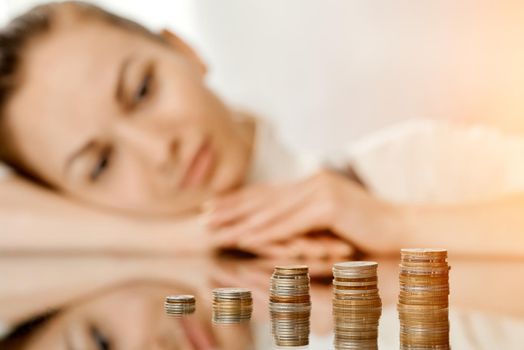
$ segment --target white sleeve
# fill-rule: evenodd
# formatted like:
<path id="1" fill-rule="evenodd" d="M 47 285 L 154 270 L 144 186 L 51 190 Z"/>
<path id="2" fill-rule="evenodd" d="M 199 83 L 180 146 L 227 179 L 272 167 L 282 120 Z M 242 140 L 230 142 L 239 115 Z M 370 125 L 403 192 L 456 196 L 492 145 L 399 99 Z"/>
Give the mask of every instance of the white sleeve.
<path id="1" fill-rule="evenodd" d="M 347 156 L 355 171 L 372 192 L 385 199 L 396 202 L 421 203 L 449 203 L 489 198 L 517 192 L 524 191 L 524 137 L 508 135 L 485 126 L 465 126 L 431 120 L 417 120 L 404 123 L 374 134 L 352 145 Z"/>

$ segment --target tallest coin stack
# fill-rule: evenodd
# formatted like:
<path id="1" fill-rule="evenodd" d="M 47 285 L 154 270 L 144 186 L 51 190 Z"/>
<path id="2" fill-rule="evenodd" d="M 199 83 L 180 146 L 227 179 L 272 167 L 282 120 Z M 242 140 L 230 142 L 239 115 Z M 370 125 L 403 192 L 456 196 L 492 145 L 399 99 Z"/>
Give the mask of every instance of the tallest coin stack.
<path id="1" fill-rule="evenodd" d="M 449 349 L 449 320 L 448 316 L 449 298 L 449 267 L 447 261 L 447 251 L 443 249 L 402 249 L 399 280 L 400 284 L 400 292 L 398 304 L 398 309 L 400 321 L 400 341 L 401 349 Z"/>

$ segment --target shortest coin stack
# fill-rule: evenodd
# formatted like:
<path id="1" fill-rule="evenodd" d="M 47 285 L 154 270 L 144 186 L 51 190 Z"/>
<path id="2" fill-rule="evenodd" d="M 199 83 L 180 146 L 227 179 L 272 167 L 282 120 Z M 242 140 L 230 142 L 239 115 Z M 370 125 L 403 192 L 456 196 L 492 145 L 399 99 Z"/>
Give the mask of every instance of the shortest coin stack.
<path id="1" fill-rule="evenodd" d="M 447 251 L 443 249 L 401 249 L 400 280 L 400 292 L 398 304 L 400 323 L 400 331 L 401 349 L 449 349 L 449 329 L 448 308 L 449 286 L 449 267 L 447 261 Z"/>
<path id="2" fill-rule="evenodd" d="M 164 306 L 166 312 L 168 316 L 180 317 L 194 313 L 195 309 L 195 297 L 192 295 L 170 295 L 172 296 L 167 296 L 165 301 Z"/>
<path id="3" fill-rule="evenodd" d="M 333 312 L 335 332 L 334 349 L 377 349 L 378 329 L 382 306 L 378 291 L 377 276 L 377 262 L 351 261 L 334 264 L 333 269 Z"/>
<path id="4" fill-rule="evenodd" d="M 213 290 L 213 322 L 216 324 L 236 324 L 248 321 L 252 318 L 251 317 L 253 306 L 251 291 L 243 288 L 219 288 Z"/>
<path id="5" fill-rule="evenodd" d="M 307 266 L 301 265 L 293 265 L 291 266 L 276 266 L 273 274 L 271 278 L 270 299 L 269 305 L 272 330 L 273 337 L 276 345 L 280 347 L 301 346 L 309 345 L 310 320 L 311 304 L 309 292 L 310 280 Z"/>

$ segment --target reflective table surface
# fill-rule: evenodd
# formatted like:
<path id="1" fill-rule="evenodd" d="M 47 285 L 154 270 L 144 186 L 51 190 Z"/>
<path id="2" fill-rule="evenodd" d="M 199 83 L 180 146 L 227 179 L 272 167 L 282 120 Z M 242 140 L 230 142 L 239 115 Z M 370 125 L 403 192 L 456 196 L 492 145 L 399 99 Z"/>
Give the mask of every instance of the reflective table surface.
<path id="1" fill-rule="evenodd" d="M 0 258 L 0 274 L 7 277 L 0 287 L 0 316 L 6 330 L 35 317 L 37 321 L 18 330 L 18 339 L 22 341 L 17 349 L 206 349 L 275 349 L 270 329 L 268 304 L 269 282 L 275 265 L 298 262 L 214 257 L 169 258 L 81 256 L 47 257 L 8 256 Z M 524 261 L 489 260 L 458 258 L 450 254 L 450 336 L 452 349 L 524 349 Z M 308 349 L 333 349 L 332 292 L 332 261 L 300 261 L 309 266 L 311 278 L 311 329 Z M 396 303 L 398 296 L 398 258 L 364 258 L 379 262 L 378 283 L 383 306 L 379 329 L 378 349 L 399 349 L 399 324 Z M 243 287 L 251 290 L 253 299 L 253 314 L 250 322 L 236 325 L 217 325 L 212 323 L 212 290 L 219 287 Z M 163 305 L 166 296 L 172 294 L 193 294 L 196 298 L 196 313 L 179 319 L 166 316 Z"/>

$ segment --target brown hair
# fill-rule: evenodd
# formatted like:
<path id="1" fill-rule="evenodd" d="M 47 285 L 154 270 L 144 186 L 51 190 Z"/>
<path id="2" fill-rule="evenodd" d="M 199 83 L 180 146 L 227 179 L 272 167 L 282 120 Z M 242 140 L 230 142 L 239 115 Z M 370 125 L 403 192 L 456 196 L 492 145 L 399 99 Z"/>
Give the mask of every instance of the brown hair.
<path id="1" fill-rule="evenodd" d="M 157 35 L 138 23 L 114 14 L 94 5 L 78 1 L 64 1 L 39 5 L 10 21 L 0 32 L 0 162 L 4 162 L 20 173 L 34 178 L 34 174 L 28 165 L 23 163 L 16 151 L 5 120 L 7 116 L 5 112 L 9 98 L 16 90 L 20 84 L 20 78 L 23 62 L 23 54 L 30 41 L 49 32 L 56 21 L 59 14 L 75 15 L 75 20 L 82 19 L 91 19 L 100 20 L 106 23 L 128 29 L 162 42 L 161 36 Z"/>

